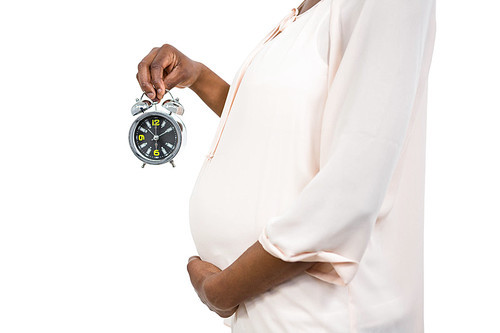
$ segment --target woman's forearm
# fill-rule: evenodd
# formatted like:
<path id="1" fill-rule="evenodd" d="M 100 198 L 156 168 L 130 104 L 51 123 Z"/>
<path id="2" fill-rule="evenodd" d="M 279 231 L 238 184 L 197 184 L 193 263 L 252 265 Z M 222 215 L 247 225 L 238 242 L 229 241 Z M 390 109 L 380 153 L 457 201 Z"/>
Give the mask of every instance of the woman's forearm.
<path id="1" fill-rule="evenodd" d="M 230 85 L 221 78 L 202 63 L 198 62 L 200 69 L 200 73 L 197 79 L 190 87 L 204 102 L 212 111 L 220 117 L 227 97 Z"/>
<path id="2" fill-rule="evenodd" d="M 211 276 L 205 281 L 204 288 L 208 299 L 216 308 L 223 309 L 231 309 L 247 299 L 259 295 L 280 284 L 302 273 L 316 263 L 314 262 L 286 262 L 273 256 L 263 249 L 261 244 L 257 241 L 250 247 L 234 262 L 230 266 L 218 273 Z"/>

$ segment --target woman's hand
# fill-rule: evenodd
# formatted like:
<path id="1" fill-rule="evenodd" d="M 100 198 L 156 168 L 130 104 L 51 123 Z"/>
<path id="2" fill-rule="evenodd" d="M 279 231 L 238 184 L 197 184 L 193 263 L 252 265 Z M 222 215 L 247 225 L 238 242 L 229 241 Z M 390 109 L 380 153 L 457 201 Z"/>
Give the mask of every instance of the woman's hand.
<path id="1" fill-rule="evenodd" d="M 225 318 L 229 317 L 237 310 L 238 306 L 228 309 L 221 308 L 217 303 L 217 299 L 214 298 L 214 293 L 210 291 L 208 285 L 221 271 L 218 267 L 208 262 L 204 261 L 198 256 L 193 256 L 188 259 L 187 269 L 190 276 L 191 282 L 201 301 L 208 306 L 209 310 L 216 312 L 220 317 Z"/>
<path id="2" fill-rule="evenodd" d="M 163 97 L 165 93 L 165 89 L 169 90 L 175 87 L 183 88 L 190 87 L 198 78 L 202 68 L 202 64 L 192 60 L 186 56 L 174 47 L 168 44 L 162 46 L 153 48 L 149 54 L 139 63 L 138 68 L 137 79 L 142 89 L 150 99 L 156 102 L 160 101 Z"/>
<path id="3" fill-rule="evenodd" d="M 221 78 L 207 67 L 200 62 L 193 61 L 171 45 L 165 43 L 163 46 L 153 48 L 149 54 L 139 63 L 138 68 L 137 79 L 142 89 L 152 101 L 159 102 L 163 97 L 166 91 L 175 88 L 173 87 L 185 88 L 189 87 L 201 98 L 210 109 L 220 117 L 226 100 L 229 89 L 229 85 Z"/>

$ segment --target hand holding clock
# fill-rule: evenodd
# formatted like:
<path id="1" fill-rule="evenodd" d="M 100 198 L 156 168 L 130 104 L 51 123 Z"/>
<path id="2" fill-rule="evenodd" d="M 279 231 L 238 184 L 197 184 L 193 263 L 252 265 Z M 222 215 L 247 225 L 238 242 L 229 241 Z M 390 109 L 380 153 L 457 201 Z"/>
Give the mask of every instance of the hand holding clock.
<path id="1" fill-rule="evenodd" d="M 170 44 L 165 44 L 160 47 L 154 47 L 147 56 L 142 59 L 138 66 L 138 72 L 136 77 L 142 89 L 150 99 L 156 102 L 160 101 L 163 97 L 165 93 L 165 89 L 170 90 L 175 87 L 183 88 L 191 86 L 197 79 L 201 71 L 201 64 L 190 59 Z"/>
<path id="2" fill-rule="evenodd" d="M 220 117 L 229 89 L 229 84 L 203 64 L 192 60 L 170 44 L 165 44 L 160 47 L 154 47 L 142 60 L 138 65 L 138 71 L 136 77 L 142 89 L 152 101 L 159 102 L 163 97 L 165 93 L 165 89 L 170 90 L 175 87 L 184 88 L 189 87 L 201 98 L 210 109 Z"/>

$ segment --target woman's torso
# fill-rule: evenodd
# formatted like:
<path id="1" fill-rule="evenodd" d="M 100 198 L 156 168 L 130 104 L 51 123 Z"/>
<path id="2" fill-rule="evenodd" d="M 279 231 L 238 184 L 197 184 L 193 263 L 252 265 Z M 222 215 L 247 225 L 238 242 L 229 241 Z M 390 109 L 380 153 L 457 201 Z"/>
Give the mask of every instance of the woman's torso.
<path id="1" fill-rule="evenodd" d="M 331 0 L 323 0 L 299 16 L 255 55 L 242 80 L 213 158 L 204 161 L 191 195 L 189 209 L 191 232 L 200 257 L 224 270 L 257 240 L 268 219 L 283 212 L 319 170 L 319 144 L 322 112 L 327 95 L 327 78 L 329 43 L 329 25 Z M 397 249 L 397 244 L 388 242 L 384 250 L 377 242 L 384 234 L 376 228 L 372 241 L 368 247 L 365 262 L 360 267 L 358 275 L 348 287 L 326 283 L 306 274 L 290 280 L 255 298 L 242 303 L 230 321 L 234 332 L 331 332 L 352 332 L 354 323 L 360 327 L 374 325 L 375 329 L 359 332 L 382 332 L 384 322 L 392 322 L 391 330 L 383 331 L 387 333 L 406 332 L 409 324 L 404 321 L 406 311 L 410 311 L 396 294 L 398 281 L 391 277 L 392 266 L 382 263 L 383 252 Z M 425 118 L 418 118 L 414 140 L 421 140 L 425 129 Z M 412 178 L 423 177 L 423 167 L 417 163 Z M 230 96 L 228 96 L 221 120 L 227 115 Z M 395 198 L 389 192 L 384 207 Z M 407 177 L 402 169 L 400 179 Z M 375 271 L 377 278 L 369 277 Z M 420 266 L 416 265 L 415 272 L 419 272 Z M 406 154 L 413 154 L 409 148 Z M 421 141 L 414 149 L 419 149 Z M 388 214 L 385 219 L 393 218 Z M 404 322 L 398 323 L 400 317 Z"/>

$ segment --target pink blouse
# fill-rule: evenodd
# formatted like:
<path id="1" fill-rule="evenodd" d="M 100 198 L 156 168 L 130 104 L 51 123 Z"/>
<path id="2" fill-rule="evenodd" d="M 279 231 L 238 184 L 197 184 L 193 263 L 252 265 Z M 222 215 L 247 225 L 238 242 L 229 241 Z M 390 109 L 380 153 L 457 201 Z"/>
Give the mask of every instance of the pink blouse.
<path id="1" fill-rule="evenodd" d="M 296 7 L 258 44 L 234 77 L 216 134 L 199 174 L 190 198 L 189 213 L 192 236 L 201 258 L 225 269 L 257 240 L 272 255 L 286 261 L 318 262 L 303 274 L 241 304 L 235 314 L 224 321 L 236 333 L 292 333 L 299 332 L 322 333 L 398 333 L 423 332 L 423 229 L 427 85 L 435 34 L 435 0 L 322 0 L 298 17 Z"/>

